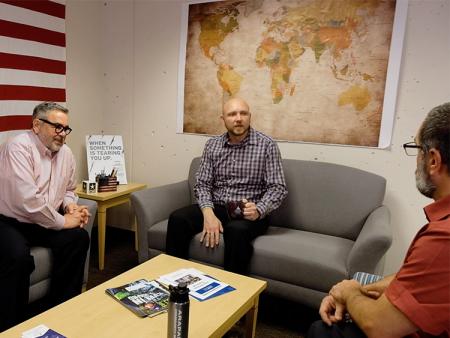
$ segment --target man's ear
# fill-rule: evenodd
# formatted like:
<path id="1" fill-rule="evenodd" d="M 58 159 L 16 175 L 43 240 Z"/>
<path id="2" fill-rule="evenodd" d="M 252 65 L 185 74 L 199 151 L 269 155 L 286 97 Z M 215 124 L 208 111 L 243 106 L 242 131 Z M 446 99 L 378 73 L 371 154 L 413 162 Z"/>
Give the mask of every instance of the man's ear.
<path id="1" fill-rule="evenodd" d="M 431 176 L 437 174 L 441 171 L 442 167 L 442 160 L 440 152 L 435 148 L 433 148 L 429 150 L 427 158 L 427 163 L 428 171 Z"/>
<path id="2" fill-rule="evenodd" d="M 33 119 L 32 122 L 32 127 L 33 131 L 37 134 L 40 129 L 40 121 L 37 119 Z"/>

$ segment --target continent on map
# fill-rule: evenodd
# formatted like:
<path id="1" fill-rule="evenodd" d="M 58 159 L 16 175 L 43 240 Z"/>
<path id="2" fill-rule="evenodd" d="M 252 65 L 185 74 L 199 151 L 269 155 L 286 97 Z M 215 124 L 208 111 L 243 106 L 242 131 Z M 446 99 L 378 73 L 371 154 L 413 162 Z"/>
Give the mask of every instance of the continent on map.
<path id="1" fill-rule="evenodd" d="M 220 84 L 223 89 L 231 96 L 232 96 L 238 93 L 240 88 L 241 82 L 243 78 L 240 74 L 235 71 L 232 66 L 225 64 L 221 64 L 217 73 L 217 77 Z"/>

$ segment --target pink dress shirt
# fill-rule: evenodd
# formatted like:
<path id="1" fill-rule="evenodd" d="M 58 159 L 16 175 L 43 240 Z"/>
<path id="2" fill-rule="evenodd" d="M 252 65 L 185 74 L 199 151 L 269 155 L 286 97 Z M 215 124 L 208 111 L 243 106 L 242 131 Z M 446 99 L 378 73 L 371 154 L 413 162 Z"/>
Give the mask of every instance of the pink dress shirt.
<path id="1" fill-rule="evenodd" d="M 38 224 L 48 229 L 62 229 L 65 221 L 64 216 L 57 211 L 71 203 L 76 203 L 78 198 L 74 191 L 76 187 L 75 174 L 75 160 L 70 148 L 64 144 L 58 152 L 53 153 L 44 145 L 32 130 L 12 138 L 0 146 L 0 214 L 14 218 L 21 222 Z"/>

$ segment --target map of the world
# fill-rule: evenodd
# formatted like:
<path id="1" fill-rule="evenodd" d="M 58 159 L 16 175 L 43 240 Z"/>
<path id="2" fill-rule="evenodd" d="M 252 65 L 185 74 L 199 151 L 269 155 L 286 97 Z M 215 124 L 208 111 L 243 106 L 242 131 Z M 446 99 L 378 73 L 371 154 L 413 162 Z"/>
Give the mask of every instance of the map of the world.
<path id="1" fill-rule="evenodd" d="M 392 0 L 265 0 L 239 1 L 235 0 L 188 4 L 184 73 L 183 132 L 213 135 L 221 134 L 225 130 L 220 116 L 223 103 L 233 96 L 241 97 L 249 103 L 252 116 L 251 124 L 255 128 L 278 140 L 340 144 L 377 147 L 379 140 L 387 74 L 396 3 Z"/>

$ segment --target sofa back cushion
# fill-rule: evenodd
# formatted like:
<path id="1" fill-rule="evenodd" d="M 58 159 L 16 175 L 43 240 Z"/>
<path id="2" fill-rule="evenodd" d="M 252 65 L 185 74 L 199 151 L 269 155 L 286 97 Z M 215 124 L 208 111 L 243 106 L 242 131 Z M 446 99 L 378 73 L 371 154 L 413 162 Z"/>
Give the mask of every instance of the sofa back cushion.
<path id="1" fill-rule="evenodd" d="M 336 164 L 314 161 L 283 159 L 283 167 L 288 191 L 288 195 L 280 207 L 270 215 L 270 225 L 307 231 L 355 240 L 359 233 L 368 215 L 382 204 L 385 192 L 386 180 L 381 176 L 358 169 Z M 189 183 L 192 203 L 196 203 L 193 189 L 195 182 L 195 175 L 200 163 L 200 158 L 198 157 L 192 160 L 189 172 Z"/>
<path id="2" fill-rule="evenodd" d="M 384 198 L 386 183 L 386 179 L 378 175 L 350 167 L 324 162 L 283 159 L 283 165 L 288 191 L 288 195 L 281 206 L 269 216 L 271 225 L 291 228 L 355 240 L 359 233 L 368 215 L 382 204 Z"/>

